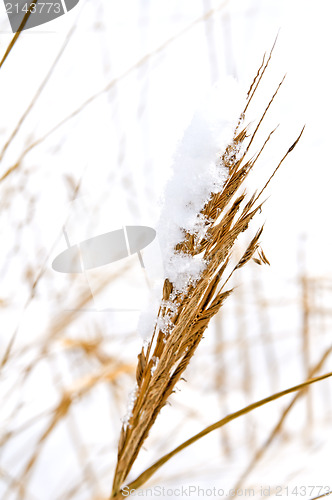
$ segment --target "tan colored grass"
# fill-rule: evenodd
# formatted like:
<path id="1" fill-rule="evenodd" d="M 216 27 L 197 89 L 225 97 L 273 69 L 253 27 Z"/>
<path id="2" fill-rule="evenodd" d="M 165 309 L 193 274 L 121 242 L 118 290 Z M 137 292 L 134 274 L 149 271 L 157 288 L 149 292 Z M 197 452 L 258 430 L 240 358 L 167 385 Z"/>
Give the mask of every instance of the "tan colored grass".
<path id="1" fill-rule="evenodd" d="M 17 31 L 14 35 L 5 52 L 1 60 L 0 61 L 0 70 L 8 57 L 11 51 L 16 43 L 30 16 L 33 8 L 35 7 L 38 1 L 39 0 L 32 0 L 29 5 L 29 9 L 24 16 L 18 30 Z"/>
<path id="2" fill-rule="evenodd" d="M 234 488 L 235 491 L 240 491 L 245 480 L 260 461 L 274 440 L 280 433 L 283 426 L 290 412 L 301 397 L 306 394 L 309 386 L 305 385 L 295 393 L 291 401 L 282 412 L 278 421 L 270 433 L 268 437 L 258 449 L 255 453 L 254 456 L 237 482 L 236 486 Z M 330 346 L 324 353 L 317 364 L 309 371 L 309 380 L 311 380 L 321 369 L 330 355 L 332 354 L 332 346 Z"/>
<path id="3" fill-rule="evenodd" d="M 102 367 L 94 373 L 85 376 L 78 380 L 63 392 L 62 396 L 57 406 L 52 412 L 52 416 L 45 430 L 38 440 L 29 459 L 26 464 L 23 471 L 20 476 L 20 486 L 19 490 L 21 499 L 25 497 L 25 493 L 28 480 L 46 442 L 56 427 L 60 424 L 63 419 L 67 417 L 73 403 L 83 397 L 99 383 L 111 382 L 117 379 L 120 375 L 133 372 L 133 366 L 129 364 L 118 362 L 112 362 L 107 365 Z"/>
<path id="4" fill-rule="evenodd" d="M 141 486 L 163 465 L 174 456 L 178 453 L 215 430 L 220 428 L 235 419 L 247 414 L 256 409 L 289 394 L 296 392 L 299 394 L 309 386 L 315 383 L 326 379 L 332 377 L 332 372 L 310 379 L 303 383 L 272 395 L 245 407 L 238 411 L 228 415 L 222 419 L 207 427 L 203 430 L 189 439 L 161 458 L 150 467 L 143 472 L 140 476 L 130 483 L 128 485 L 127 491 L 132 489 L 135 490 Z M 122 497 L 121 492 L 118 498 Z M 238 491 L 242 491 L 239 488 Z"/>
<path id="5" fill-rule="evenodd" d="M 240 118 L 234 134 L 232 143 L 225 149 L 222 159 L 229 172 L 228 178 L 222 191 L 212 195 L 198 216 L 205 216 L 208 221 L 207 237 L 199 242 L 194 235 L 187 234 L 174 250 L 192 255 L 202 255 L 208 263 L 197 283 L 189 286 L 185 293 L 180 295 L 173 293 L 173 285 L 167 278 L 164 283 L 162 300 L 159 311 L 158 319 L 168 317 L 171 322 L 171 329 L 167 335 L 156 327 L 146 349 L 142 348 L 138 358 L 136 375 L 137 395 L 129 422 L 123 425 L 118 446 L 118 457 L 113 484 L 112 498 L 121 498 L 121 491 L 143 444 L 158 415 L 179 381 L 193 356 L 212 317 L 216 315 L 233 289 L 226 289 L 226 285 L 234 272 L 242 267 L 256 254 L 256 260 L 267 265 L 268 261 L 260 247 L 260 239 L 263 228 L 258 229 L 243 255 L 235 264 L 231 265 L 232 252 L 238 236 L 247 229 L 252 219 L 262 208 L 261 196 L 272 178 L 289 153 L 294 149 L 303 132 L 287 151 L 261 190 L 250 197 L 244 192 L 238 192 L 274 131 L 267 138 L 257 156 L 251 155 L 251 147 L 254 138 L 282 83 L 278 87 L 263 113 L 253 133 L 249 135 L 245 122 L 245 112 L 255 93 L 271 58 L 271 53 L 267 60 L 263 62 L 248 92 L 246 107 Z M 141 486 L 151 474 L 143 473 L 134 485 Z M 264 403 L 254 403 L 252 409 Z M 281 396 L 275 395 L 264 402 Z M 157 366 L 153 366 L 157 358 L 159 360 Z"/>

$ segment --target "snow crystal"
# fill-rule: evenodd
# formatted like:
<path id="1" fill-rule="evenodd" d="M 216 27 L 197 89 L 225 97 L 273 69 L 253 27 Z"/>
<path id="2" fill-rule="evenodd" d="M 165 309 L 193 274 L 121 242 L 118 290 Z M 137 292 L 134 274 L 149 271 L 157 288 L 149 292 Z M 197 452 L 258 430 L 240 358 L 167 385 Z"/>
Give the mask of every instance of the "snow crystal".
<path id="1" fill-rule="evenodd" d="M 165 314 L 159 317 L 158 316 L 157 324 L 157 328 L 167 336 L 171 331 L 174 327 L 174 325 L 172 321 L 172 316 L 169 312 Z"/>
<path id="2" fill-rule="evenodd" d="M 136 401 L 138 388 L 137 382 L 133 389 L 129 394 L 128 400 L 127 411 L 126 415 L 125 415 L 121 420 L 124 426 L 128 426 L 130 420 L 132 416 L 133 409 Z"/>
<path id="3" fill-rule="evenodd" d="M 178 146 L 174 156 L 173 169 L 173 175 L 166 186 L 164 206 L 157 231 L 163 257 L 165 278 L 168 278 L 174 287 L 175 293 L 184 293 L 190 284 L 195 284 L 199 278 L 206 265 L 202 258 L 174 251 L 175 246 L 182 241 L 186 232 L 195 235 L 196 241 L 203 240 L 210 223 L 204 218 L 200 212 L 213 193 L 219 192 L 223 187 L 228 175 L 228 169 L 223 163 L 221 158 L 227 146 L 232 142 L 234 131 L 237 125 L 243 106 L 243 99 L 239 87 L 233 79 L 229 79 L 222 85 L 216 86 L 203 104 L 195 113 L 191 122 Z"/>
<path id="4" fill-rule="evenodd" d="M 185 292 L 189 285 L 195 285 L 206 265 L 205 261 L 199 258 L 195 258 L 188 254 L 178 252 L 170 254 L 167 264 L 167 277 L 174 285 L 176 292 L 181 293 Z"/>
<path id="5" fill-rule="evenodd" d="M 147 310 L 141 314 L 137 332 L 144 338 L 150 338 L 155 327 L 164 333 L 164 343 L 174 327 L 172 319 L 176 313 L 174 302 L 179 295 L 186 293 L 190 285 L 195 286 L 206 266 L 204 259 L 199 255 L 194 256 L 174 249 L 184 238 L 186 233 L 193 234 L 196 244 L 206 237 L 206 233 L 211 223 L 200 213 L 212 194 L 221 191 L 228 176 L 228 170 L 223 161 L 226 148 L 232 143 L 234 131 L 244 106 L 243 93 L 233 79 L 228 79 L 222 85 L 216 86 L 194 115 L 175 152 L 173 164 L 173 174 L 165 189 L 164 204 L 157 230 L 157 234 L 162 256 L 164 276 L 150 297 Z M 157 320 L 160 301 L 160 295 L 165 277 L 173 284 L 173 290 L 169 301 L 162 301 L 163 312 Z M 237 149 L 230 149 L 227 162 L 235 161 L 240 153 Z"/>
<path id="6" fill-rule="evenodd" d="M 174 314 L 176 313 L 178 309 L 178 305 L 170 300 L 162 300 L 161 303 L 161 308 L 167 309 L 173 313 Z"/>
<path id="7" fill-rule="evenodd" d="M 154 356 L 153 358 L 152 356 L 153 365 L 151 369 L 151 375 L 152 377 L 157 367 L 159 362 L 159 358 Z"/>

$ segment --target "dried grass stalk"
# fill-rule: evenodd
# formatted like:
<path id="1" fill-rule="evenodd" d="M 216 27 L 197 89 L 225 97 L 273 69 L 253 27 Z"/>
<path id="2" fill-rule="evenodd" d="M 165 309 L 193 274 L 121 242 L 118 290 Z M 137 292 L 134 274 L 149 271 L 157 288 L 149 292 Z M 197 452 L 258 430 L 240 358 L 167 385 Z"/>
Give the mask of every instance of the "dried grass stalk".
<path id="1" fill-rule="evenodd" d="M 332 371 L 323 375 L 310 379 L 305 382 L 280 392 L 274 394 L 268 397 L 247 406 L 235 412 L 228 415 L 222 419 L 207 427 L 200 432 L 184 442 L 173 450 L 162 457 L 127 486 L 126 490 L 128 491 L 137 489 L 145 483 L 158 469 L 179 452 L 188 447 L 200 439 L 213 431 L 222 427 L 233 420 L 249 413 L 252 411 L 291 393 L 297 392 L 297 395 L 301 395 L 309 386 L 315 383 L 326 379 L 332 377 Z M 235 488 L 234 491 L 240 491 L 240 488 Z"/>
<path id="2" fill-rule="evenodd" d="M 265 63 L 265 58 L 247 94 L 247 103 L 234 132 L 233 140 L 226 148 L 221 158 L 229 173 L 227 179 L 221 192 L 213 193 L 198 217 L 204 218 L 208 227 L 204 238 L 200 239 L 191 234 L 187 234 L 174 250 L 193 256 L 202 254 L 207 264 L 197 282 L 190 284 L 185 293 L 174 293 L 174 286 L 167 278 L 164 283 L 163 294 L 156 326 L 148 346 L 139 353 L 136 374 L 136 392 L 133 401 L 132 413 L 122 427 L 118 448 L 118 457 L 113 485 L 112 498 L 122 498 L 121 490 L 144 442 L 160 411 L 167 401 L 194 354 L 211 319 L 220 309 L 224 301 L 233 290 L 225 288 L 234 271 L 244 266 L 258 250 L 257 261 L 268 264 L 268 260 L 259 246 L 259 242 L 263 227 L 259 229 L 243 255 L 235 265 L 231 266 L 232 250 L 239 235 L 246 230 L 253 217 L 261 210 L 261 196 L 273 176 L 287 156 L 294 148 L 303 132 L 288 150 L 262 189 L 248 198 L 245 192 L 237 194 L 274 131 L 269 134 L 258 154 L 251 156 L 250 148 L 257 132 L 280 87 L 281 82 L 262 115 L 257 126 L 250 136 L 244 123 L 246 111 L 257 89 L 270 60 L 271 54 Z M 158 327 L 161 323 L 168 324 L 167 333 Z M 152 474 L 148 474 L 139 481 L 140 486 Z"/>

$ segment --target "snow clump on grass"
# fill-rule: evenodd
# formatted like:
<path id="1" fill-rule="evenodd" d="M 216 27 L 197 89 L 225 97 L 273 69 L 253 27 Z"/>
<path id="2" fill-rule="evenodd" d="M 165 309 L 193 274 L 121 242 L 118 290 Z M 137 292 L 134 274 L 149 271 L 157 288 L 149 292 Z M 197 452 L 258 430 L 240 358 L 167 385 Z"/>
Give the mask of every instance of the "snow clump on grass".
<path id="1" fill-rule="evenodd" d="M 233 141 L 233 135 L 243 108 L 243 94 L 234 79 L 229 78 L 221 85 L 216 86 L 195 113 L 176 150 L 172 167 L 173 173 L 165 189 L 164 204 L 157 231 L 163 257 L 164 275 L 172 284 L 174 293 L 185 293 L 189 285 L 195 285 L 206 265 L 202 256 L 196 256 L 176 250 L 176 245 L 184 240 L 186 233 L 192 234 L 199 242 L 203 239 L 209 226 L 209 221 L 200 213 L 212 194 L 221 191 L 228 176 L 228 169 L 222 161 L 222 156 L 227 146 Z"/>

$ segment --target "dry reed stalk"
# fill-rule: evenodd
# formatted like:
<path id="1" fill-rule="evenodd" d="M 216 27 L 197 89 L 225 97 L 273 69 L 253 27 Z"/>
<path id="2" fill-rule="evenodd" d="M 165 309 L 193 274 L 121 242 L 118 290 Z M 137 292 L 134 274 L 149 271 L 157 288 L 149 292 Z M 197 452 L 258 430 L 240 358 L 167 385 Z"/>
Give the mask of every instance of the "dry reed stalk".
<path id="1" fill-rule="evenodd" d="M 46 338 L 40 350 L 41 357 L 45 356 L 49 348 L 49 341 L 55 338 L 64 332 L 69 325 L 74 322 L 78 315 L 78 311 L 86 306 L 92 299 L 90 290 L 84 292 L 77 298 L 77 302 L 75 306 L 76 310 L 69 311 L 59 317 L 57 315 L 52 322 L 50 329 L 50 335 Z M 62 238 L 62 230 L 57 236 L 46 255 L 43 263 L 38 272 L 37 276 L 33 280 L 30 286 L 30 294 L 25 303 L 23 313 L 10 339 L 0 362 L 0 373 L 9 360 L 21 325 L 21 322 L 25 312 L 34 299 L 37 288 L 47 269 L 48 260 L 60 238 Z M 127 263 L 110 277 L 108 276 L 99 282 L 93 294 L 97 296 L 109 285 L 110 279 L 114 280 L 129 268 Z M 78 196 L 81 186 L 82 176 L 73 187 L 72 200 Z M 27 374 L 34 367 L 34 362 L 27 366 L 25 370 Z"/>
<path id="2" fill-rule="evenodd" d="M 224 398 L 220 390 L 219 390 L 223 385 L 226 386 L 226 370 L 224 364 L 219 362 L 220 358 L 220 352 L 222 348 L 222 343 L 223 325 L 221 321 L 217 321 L 215 325 L 215 334 L 216 336 L 215 340 L 216 344 L 215 349 L 215 355 L 216 359 L 215 368 L 215 389 L 218 394 L 218 401 L 221 413 L 226 414 L 228 413 L 227 406 L 226 398 Z M 231 449 L 230 440 L 226 429 L 222 429 L 220 437 L 220 443 L 223 455 L 227 457 L 231 457 Z"/>
<path id="3" fill-rule="evenodd" d="M 63 44 L 58 53 L 45 77 L 38 88 L 36 92 L 32 98 L 28 106 L 21 116 L 13 130 L 3 146 L 0 153 L 0 162 L 1 162 L 8 148 L 13 141 L 17 135 L 26 119 L 35 105 L 50 79 L 56 67 L 64 52 L 67 47 L 70 40 L 75 30 L 76 26 L 74 25 L 69 32 Z M 30 12 L 26 13 L 30 15 Z M 20 33 L 20 31 L 17 32 Z"/>
<path id="4" fill-rule="evenodd" d="M 332 491 L 329 492 L 324 494 L 313 498 L 309 500 L 317 500 L 323 498 L 324 498 L 331 495 L 332 493 Z"/>
<path id="5" fill-rule="evenodd" d="M 226 0 L 215 8 L 211 9 L 200 16 L 183 29 L 173 36 L 168 39 L 156 48 L 139 59 L 131 66 L 109 82 L 104 88 L 91 95 L 78 107 L 68 115 L 62 119 L 55 125 L 25 148 L 21 153 L 16 162 L 6 169 L 6 170 L 0 177 L 0 183 L 22 166 L 23 161 L 30 151 L 42 143 L 50 136 L 65 124 L 83 111 L 87 107 L 102 95 L 108 92 L 134 71 L 142 67 L 154 57 L 163 52 L 171 44 L 197 26 L 198 24 L 207 20 L 217 12 L 223 9 L 227 2 Z M 28 12 L 24 17 L 22 24 L 10 43 L 0 63 L 0 69 L 14 46 L 31 12 Z M 30 5 L 31 8 L 36 4 L 38 0 L 34 0 Z"/>
<path id="6" fill-rule="evenodd" d="M 272 174 L 259 193 L 255 193 L 248 199 L 245 192 L 236 194 L 256 162 L 274 131 L 266 139 L 260 151 L 249 159 L 253 140 L 282 83 L 280 83 L 251 135 L 244 124 L 245 113 L 258 87 L 271 58 L 273 48 L 266 62 L 265 57 L 247 94 L 247 104 L 239 119 L 232 141 L 226 148 L 221 158 L 221 163 L 228 168 L 228 177 L 221 192 L 211 194 L 210 198 L 198 215 L 206 221 L 207 230 L 204 238 L 200 239 L 186 232 L 183 240 L 176 245 L 175 252 L 193 256 L 202 255 L 207 264 L 196 283 L 191 283 L 183 294 L 176 292 L 172 283 L 166 278 L 163 288 L 163 294 L 156 325 L 150 343 L 139 353 L 136 375 L 136 392 L 132 402 L 132 412 L 122 427 L 118 448 L 118 458 L 114 478 L 111 498 L 122 498 L 121 490 L 144 442 L 160 411 L 169 398 L 194 354 L 212 317 L 219 311 L 224 301 L 233 290 L 224 288 L 235 271 L 245 265 L 254 255 L 259 248 L 259 241 L 263 228 L 260 228 L 252 239 L 245 252 L 235 265 L 231 266 L 232 250 L 239 235 L 248 228 L 250 221 L 261 209 L 262 203 L 259 199 L 272 178 L 282 163 L 298 142 L 303 132 L 299 136 L 283 157 Z M 261 250 L 256 259 L 261 263 L 269 263 Z M 159 328 L 160 320 L 170 326 L 166 332 Z M 135 485 L 140 486 L 152 475 L 147 474 Z"/>
<path id="7" fill-rule="evenodd" d="M 99 341 L 91 342 L 64 337 L 67 328 L 77 319 L 78 311 L 72 310 L 59 317 L 57 315 L 50 324 L 49 333 L 38 347 L 38 352 L 17 376 L 16 383 L 23 387 L 36 366 L 42 361 L 46 361 L 51 367 L 52 363 L 52 354 L 55 342 L 62 343 L 65 350 L 72 349 L 81 349 L 85 354 L 85 359 L 92 355 L 100 364 L 99 368 L 75 381 L 70 387 L 63 387 L 60 391 L 60 398 L 54 407 L 42 412 L 25 422 L 19 427 L 4 433 L 0 439 L 0 447 L 2 451 L 10 444 L 11 440 L 33 426 L 40 421 L 47 417 L 46 429 L 42 430 L 33 449 L 29 452 L 23 469 L 20 475 L 20 481 L 14 482 L 12 480 L 8 481 L 8 488 L 3 499 L 7 498 L 13 489 L 17 489 L 19 498 L 26 498 L 29 491 L 29 482 L 37 464 L 41 453 L 56 429 L 65 419 L 68 423 L 72 417 L 72 408 L 75 404 L 94 390 L 97 385 L 104 384 L 110 386 L 116 382 L 118 378 L 124 375 L 133 375 L 135 371 L 135 365 L 119 361 L 102 352 Z M 91 302 L 91 294 L 89 290 L 85 290 L 77 299 L 76 308 L 81 309 Z M 8 357 L 4 358 L 6 363 L 19 358 L 24 352 L 24 347 L 21 351 L 8 351 Z M 110 283 L 110 277 L 108 276 L 100 281 L 95 291 L 96 296 Z M 113 274 L 111 279 L 116 279 L 125 270 L 129 268 L 130 264 L 125 263 L 118 272 Z M 32 286 L 33 292 L 44 271 L 44 266 Z M 20 409 L 20 400 L 12 411 L 13 419 Z M 58 384 L 54 380 L 54 386 L 59 388 L 63 385 L 59 376 Z M 3 402 L 9 397 L 13 387 L 10 387 L 8 393 L 3 398 Z M 31 293 L 27 303 L 33 300 L 35 294 Z M 53 368 L 50 373 L 55 373 Z"/>
<path id="8" fill-rule="evenodd" d="M 296 393 L 291 401 L 283 411 L 277 423 L 272 430 L 267 438 L 255 453 L 252 459 L 238 480 L 236 486 L 234 487 L 234 491 L 240 491 L 244 482 L 269 448 L 271 444 L 281 431 L 284 423 L 288 415 L 299 399 L 308 392 L 308 387 L 304 386 L 301 390 Z M 318 362 L 309 372 L 309 379 L 312 379 L 322 368 L 328 358 L 332 353 L 332 345 L 323 354 Z"/>
<path id="9" fill-rule="evenodd" d="M 203 437 L 217 429 L 219 429 L 228 423 L 252 411 L 289 394 L 296 392 L 297 394 L 302 393 L 299 391 L 307 390 L 309 386 L 317 382 L 325 380 L 328 378 L 332 377 L 332 372 L 330 372 L 308 380 L 295 386 L 280 392 L 278 392 L 268 397 L 247 406 L 235 412 L 228 415 L 222 419 L 207 427 L 162 457 L 133 481 L 127 485 L 126 491 L 135 490 L 141 486 L 163 465 L 179 452 L 188 447 Z M 117 496 L 117 498 L 122 498 L 121 492 Z"/>
<path id="10" fill-rule="evenodd" d="M 237 340 L 239 345 L 238 356 L 238 363 L 242 370 L 242 390 L 246 397 L 246 401 L 252 401 L 253 391 L 253 371 L 252 362 L 250 354 L 250 343 L 248 337 L 247 324 L 245 317 L 246 312 L 244 307 L 245 299 L 243 295 L 243 289 L 238 288 L 236 293 L 234 294 L 236 311 L 235 312 L 237 320 Z M 247 445 L 249 450 L 256 449 L 256 432 L 254 424 L 250 416 L 249 416 L 246 423 L 246 435 L 248 436 Z"/>
<path id="11" fill-rule="evenodd" d="M 264 297 L 261 279 L 255 279 L 253 285 L 253 293 L 255 294 L 259 315 L 258 313 L 259 321 L 260 334 L 264 351 L 264 357 L 266 361 L 267 375 L 270 380 L 271 391 L 276 391 L 278 384 L 280 374 L 279 373 L 279 367 L 277 359 L 273 336 L 271 330 L 270 320 L 268 310 L 268 303 Z"/>
<path id="12" fill-rule="evenodd" d="M 62 396 L 58 404 L 52 412 L 51 417 L 46 428 L 39 438 L 20 476 L 19 498 L 23 500 L 25 497 L 27 485 L 32 472 L 44 446 L 56 427 L 70 414 L 70 410 L 72 405 L 92 390 L 97 384 L 104 383 L 109 383 L 114 381 L 122 374 L 132 373 L 134 369 L 133 365 L 114 361 L 95 372 L 85 376 L 78 380 L 68 388 L 63 388 Z"/>
<path id="13" fill-rule="evenodd" d="M 311 342 L 310 335 L 310 322 L 311 308 L 310 291 L 309 280 L 306 274 L 305 253 L 302 249 L 299 256 L 300 272 L 299 280 L 301 292 L 301 300 L 302 344 L 302 356 L 304 373 L 308 376 L 310 371 L 310 346 Z M 312 432 L 313 422 L 313 404 L 311 392 L 309 390 L 306 397 L 307 417 L 306 436 Z"/>
<path id="14" fill-rule="evenodd" d="M 14 35 L 5 52 L 1 60 L 0 61 L 0 70 L 8 57 L 10 53 L 18 39 L 32 12 L 32 10 L 36 5 L 38 1 L 39 0 L 32 0 L 30 4 L 29 5 L 29 9 L 24 16 L 20 25 L 17 31 Z"/>

